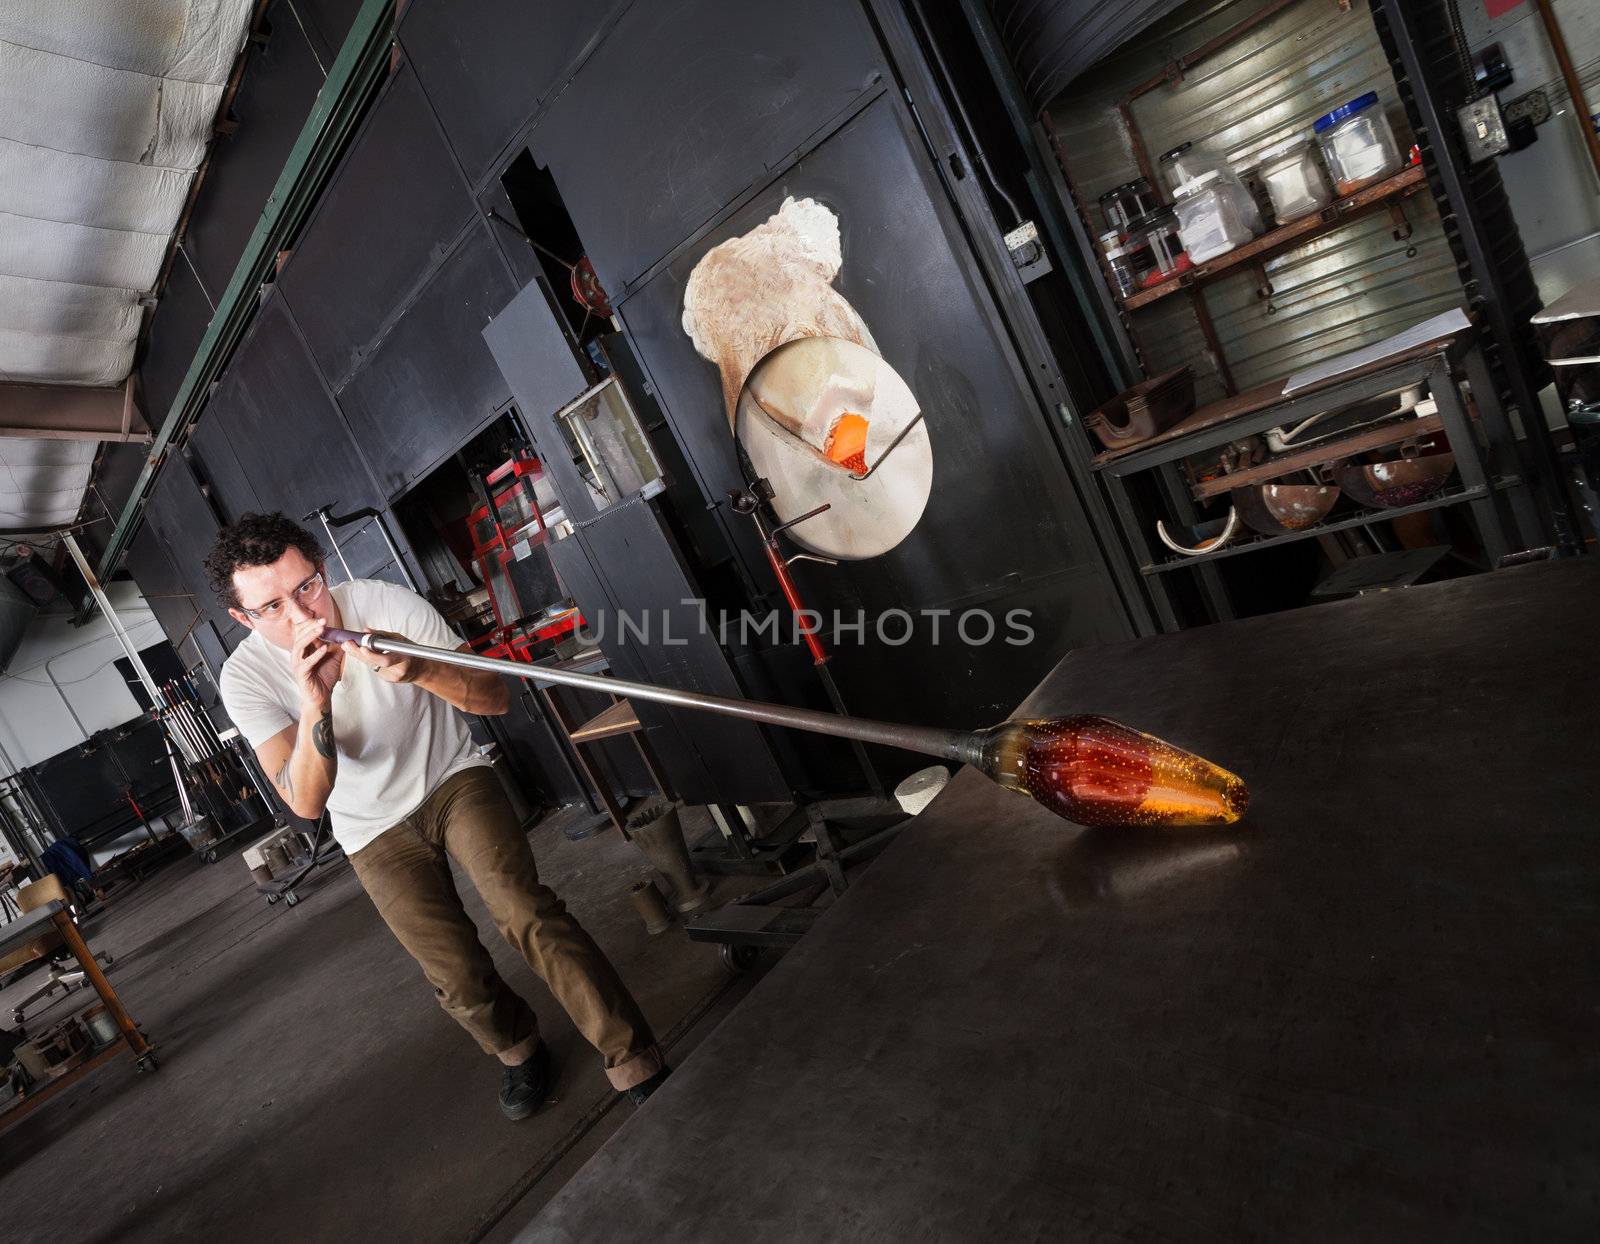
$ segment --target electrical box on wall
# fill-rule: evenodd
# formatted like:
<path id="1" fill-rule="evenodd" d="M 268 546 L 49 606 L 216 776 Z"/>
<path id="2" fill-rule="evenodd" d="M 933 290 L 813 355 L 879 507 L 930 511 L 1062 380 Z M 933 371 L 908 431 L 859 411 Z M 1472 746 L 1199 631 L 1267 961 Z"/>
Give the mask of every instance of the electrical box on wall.
<path id="1" fill-rule="evenodd" d="M 1024 282 L 1027 283 L 1051 273 L 1052 266 L 1043 246 L 1036 223 L 1032 221 L 1026 221 L 1005 235 L 1005 243 L 1014 263 Z"/>
<path id="2" fill-rule="evenodd" d="M 1512 149 L 1499 103 L 1494 96 L 1490 95 L 1471 102 L 1460 109 L 1458 115 L 1469 160 L 1474 163 L 1504 154 Z"/>

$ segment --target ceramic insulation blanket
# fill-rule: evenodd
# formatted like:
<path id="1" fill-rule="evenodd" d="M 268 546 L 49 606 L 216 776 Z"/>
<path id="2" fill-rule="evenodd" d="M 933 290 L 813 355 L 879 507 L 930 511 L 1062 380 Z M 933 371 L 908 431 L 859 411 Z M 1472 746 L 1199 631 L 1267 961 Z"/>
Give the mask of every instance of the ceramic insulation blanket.
<path id="1" fill-rule="evenodd" d="M 130 370 L 140 322 L 138 298 L 153 289 L 195 171 L 204 158 L 225 84 L 244 40 L 251 0 L 8 0 L 0 9 L 0 380 L 107 385 L 119 383 Z"/>

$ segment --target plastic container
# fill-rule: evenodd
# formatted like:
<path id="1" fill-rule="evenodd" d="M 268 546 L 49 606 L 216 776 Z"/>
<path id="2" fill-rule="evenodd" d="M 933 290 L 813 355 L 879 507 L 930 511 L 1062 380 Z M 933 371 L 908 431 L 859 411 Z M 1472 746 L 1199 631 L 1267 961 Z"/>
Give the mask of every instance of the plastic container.
<path id="1" fill-rule="evenodd" d="M 1403 162 L 1395 138 L 1375 92 L 1369 92 L 1318 118 L 1313 127 L 1321 144 L 1338 196 L 1344 197 L 1399 171 Z"/>
<path id="2" fill-rule="evenodd" d="M 1315 146 L 1305 135 L 1297 135 L 1287 141 L 1277 144 L 1262 153 L 1257 168 L 1257 173 L 1267 190 L 1278 220 L 1284 222 L 1318 211 L 1332 200 L 1332 190 L 1322 169 Z"/>
<path id="3" fill-rule="evenodd" d="M 1161 154 L 1158 161 L 1162 175 L 1171 190 L 1175 193 L 1179 186 L 1196 179 L 1206 172 L 1221 169 L 1221 164 L 1203 149 L 1190 142 L 1185 142 Z"/>
<path id="4" fill-rule="evenodd" d="M 1259 213 L 1238 181 L 1214 170 L 1178 187 L 1174 208 L 1178 221 L 1180 237 L 1191 262 L 1197 266 L 1224 254 L 1253 239 L 1257 232 L 1249 223 L 1252 216 L 1259 222 Z"/>
<path id="5" fill-rule="evenodd" d="M 1140 177 L 1114 188 L 1099 197 L 1099 204 L 1108 230 L 1115 230 L 1123 234 L 1128 233 L 1128 222 L 1157 208 L 1160 204 L 1146 179 Z"/>
<path id="6" fill-rule="evenodd" d="M 1154 284 L 1191 266 L 1180 237 L 1176 215 L 1172 208 L 1162 208 L 1129 222 L 1130 232 L 1144 240 L 1150 251 L 1154 267 L 1141 278 L 1144 285 Z"/>
<path id="7" fill-rule="evenodd" d="M 1142 237 L 1135 237 L 1124 245 L 1107 252 L 1107 260 L 1118 291 L 1124 298 L 1136 291 L 1142 283 L 1147 273 L 1153 270 L 1154 262 L 1149 246 Z"/>

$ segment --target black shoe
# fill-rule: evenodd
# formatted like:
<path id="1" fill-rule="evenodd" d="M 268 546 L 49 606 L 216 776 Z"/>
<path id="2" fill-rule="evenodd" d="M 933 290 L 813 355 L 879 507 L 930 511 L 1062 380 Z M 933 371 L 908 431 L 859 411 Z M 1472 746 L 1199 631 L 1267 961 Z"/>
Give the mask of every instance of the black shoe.
<path id="1" fill-rule="evenodd" d="M 505 1067 L 499 1097 L 500 1108 L 509 1120 L 519 1120 L 530 1116 L 545 1104 L 550 1083 L 550 1060 L 547 1046 L 541 1041 L 532 1055 L 521 1064 Z"/>
<path id="2" fill-rule="evenodd" d="M 647 1080 L 625 1090 L 626 1095 L 635 1107 L 641 1106 L 664 1082 L 671 1072 L 671 1067 L 664 1065 L 658 1071 Z"/>

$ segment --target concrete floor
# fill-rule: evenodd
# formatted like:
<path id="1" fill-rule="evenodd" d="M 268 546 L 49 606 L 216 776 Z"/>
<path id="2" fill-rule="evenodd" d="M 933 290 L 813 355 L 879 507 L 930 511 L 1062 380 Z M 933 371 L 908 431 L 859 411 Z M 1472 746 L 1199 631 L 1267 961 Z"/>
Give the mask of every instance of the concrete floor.
<path id="1" fill-rule="evenodd" d="M 531 1119 L 511 1124 L 497 1110 L 499 1069 L 437 1006 L 419 970 L 393 939 L 344 862 L 311 880 L 294 909 L 265 904 L 236 853 L 208 866 L 189 856 L 132 890 L 84 926 L 91 946 L 116 957 L 110 976 L 129 1010 L 158 1047 L 162 1068 L 144 1077 L 119 1058 L 0 1134 L 0 1238 L 11 1241 L 372 1239 L 458 1241 L 509 1239 L 599 1144 L 630 1118 L 633 1108 L 609 1088 L 598 1055 L 583 1041 L 524 962 L 493 930 L 469 885 L 466 902 L 501 971 L 534 1005 L 559 1070 L 552 1103 Z M 745 993 L 754 977 L 729 978 L 713 946 L 690 943 L 679 928 L 648 938 L 627 897 L 629 884 L 651 874 L 643 858 L 614 831 L 574 844 L 548 819 L 530 832 L 541 872 L 616 963 L 676 1063 Z M 28 1017 L 32 1033 L 93 1002 L 93 993 L 79 991 Z M 35 986 L 30 975 L 0 991 L 0 1017 Z M 752 888 L 748 877 L 720 881 L 719 900 Z"/>

